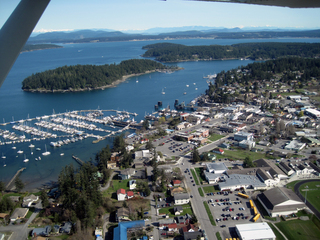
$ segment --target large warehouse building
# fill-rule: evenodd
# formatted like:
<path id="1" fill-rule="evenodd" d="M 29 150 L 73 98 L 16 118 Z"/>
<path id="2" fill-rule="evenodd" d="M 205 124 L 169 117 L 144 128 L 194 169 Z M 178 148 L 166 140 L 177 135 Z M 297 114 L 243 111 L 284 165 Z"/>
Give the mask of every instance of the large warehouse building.
<path id="1" fill-rule="evenodd" d="M 258 199 L 269 215 L 269 216 L 273 217 L 295 213 L 302 209 L 306 208 L 306 206 L 303 202 L 291 189 L 283 188 L 276 187 L 266 191 L 258 195 Z"/>
<path id="2" fill-rule="evenodd" d="M 272 230 L 266 222 L 261 222 L 263 223 L 256 223 L 242 224 L 236 225 L 236 231 L 238 235 L 241 240 L 274 240 L 277 238 L 276 237 Z"/>

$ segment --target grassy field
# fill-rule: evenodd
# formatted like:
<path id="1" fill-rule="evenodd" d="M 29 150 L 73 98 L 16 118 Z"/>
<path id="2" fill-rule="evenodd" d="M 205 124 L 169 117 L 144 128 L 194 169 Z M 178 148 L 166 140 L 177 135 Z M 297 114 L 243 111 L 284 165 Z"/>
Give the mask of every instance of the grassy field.
<path id="1" fill-rule="evenodd" d="M 250 157 L 251 160 L 257 160 L 262 158 L 266 158 L 265 154 L 264 153 L 248 151 L 249 150 L 242 150 L 238 149 L 234 150 L 224 150 L 224 155 L 216 154 L 216 158 L 218 159 L 227 158 L 234 160 L 238 160 L 242 159 L 243 161 L 246 157 Z"/>
<path id="2" fill-rule="evenodd" d="M 318 227 L 310 220 L 306 221 L 298 220 L 291 220 L 289 221 L 285 221 L 277 223 L 276 222 L 276 226 L 280 229 L 281 232 L 285 234 L 288 239 L 293 240 L 313 240 L 320 239 L 320 231 Z"/>
<path id="3" fill-rule="evenodd" d="M 272 224 L 268 222 L 268 224 L 274 233 L 276 237 L 276 240 L 285 240 L 285 239 L 281 234 Z"/>
<path id="4" fill-rule="evenodd" d="M 292 190 L 294 190 L 294 185 L 298 182 L 300 181 L 298 179 L 297 181 L 293 181 L 287 184 L 286 183 L 286 187 Z"/>
<path id="5" fill-rule="evenodd" d="M 221 236 L 219 232 L 216 232 L 216 236 L 218 240 L 222 240 Z"/>
<path id="6" fill-rule="evenodd" d="M 206 210 L 209 218 L 212 225 L 216 226 L 216 224 L 214 220 L 213 216 L 208 205 L 206 201 L 203 202 L 203 203 Z"/>
<path id="7" fill-rule="evenodd" d="M 223 135 L 217 134 L 211 134 L 208 139 L 213 142 L 218 140 L 226 136 Z"/>
<path id="8" fill-rule="evenodd" d="M 319 211 L 320 211 L 320 182 L 318 181 L 314 181 L 316 182 L 311 182 L 303 184 L 299 189 L 300 193 L 304 196 L 306 196 L 307 200 Z"/>
<path id="9" fill-rule="evenodd" d="M 208 193 L 221 191 L 217 188 L 219 187 L 211 186 L 207 186 L 203 187 L 204 192 L 207 194 Z"/>
<path id="10" fill-rule="evenodd" d="M 170 218 L 171 217 L 175 217 L 174 212 L 174 207 L 167 207 L 159 209 L 159 214 L 168 214 Z M 183 212 L 179 215 L 184 215 L 188 213 L 188 214 L 193 215 L 193 212 L 191 206 L 188 204 L 184 204 L 186 205 L 182 205 L 183 209 Z"/>
<path id="11" fill-rule="evenodd" d="M 200 188 L 199 186 L 198 191 L 201 197 L 204 197 L 204 195 L 203 191 L 201 187 Z"/>
<path id="12" fill-rule="evenodd" d="M 194 180 L 196 184 L 196 185 L 200 185 L 199 182 L 199 181 L 195 172 L 192 168 L 191 171 L 191 172 L 193 176 Z"/>

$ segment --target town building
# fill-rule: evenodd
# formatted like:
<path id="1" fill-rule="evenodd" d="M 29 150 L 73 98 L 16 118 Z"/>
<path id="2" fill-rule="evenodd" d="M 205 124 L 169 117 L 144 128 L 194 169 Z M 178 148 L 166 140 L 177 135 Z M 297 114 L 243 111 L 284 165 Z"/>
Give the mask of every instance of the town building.
<path id="1" fill-rule="evenodd" d="M 266 188 L 266 184 L 262 182 L 259 178 L 253 175 L 235 174 L 230 174 L 232 175 L 225 176 L 223 182 L 219 182 L 219 188 L 221 191 L 228 190 L 234 191 L 234 190 L 242 188 L 247 189 L 253 189 L 255 190 L 260 189 L 264 189 Z"/>
<path id="2" fill-rule="evenodd" d="M 189 194 L 187 193 L 178 193 L 180 194 L 175 194 L 174 197 L 174 204 L 177 205 L 181 205 L 189 203 L 190 199 L 189 198 Z"/>
<path id="3" fill-rule="evenodd" d="M 265 222 L 261 222 L 263 223 L 257 223 L 241 224 L 237 224 L 235 229 L 240 239 L 245 240 L 274 240 L 277 238 L 276 237 L 269 225 Z"/>
<path id="4" fill-rule="evenodd" d="M 127 240 L 127 230 L 133 228 L 141 228 L 145 227 L 145 221 L 143 220 L 138 220 L 138 221 L 120 222 L 118 225 L 118 227 L 114 228 L 113 236 L 113 240 Z"/>
<path id="5" fill-rule="evenodd" d="M 208 163 L 207 162 L 206 167 L 207 172 L 218 174 L 220 174 L 225 173 L 228 169 L 226 165 L 224 164 L 226 163 Z"/>
<path id="6" fill-rule="evenodd" d="M 289 189 L 282 187 L 276 187 L 259 194 L 257 198 L 262 205 L 270 216 L 273 217 L 295 213 L 302 209 L 306 208 L 306 206 L 298 196 L 290 189 Z"/>
<path id="7" fill-rule="evenodd" d="M 243 140 L 248 140 L 253 141 L 253 139 L 254 137 L 252 133 L 249 133 L 241 131 L 237 133 L 235 133 L 234 138 L 235 141 L 239 141 L 239 142 Z"/>
<path id="8" fill-rule="evenodd" d="M 31 195 L 24 197 L 23 200 L 22 207 L 31 207 L 33 203 L 38 201 L 39 199 L 39 197 L 32 194 Z"/>
<path id="9" fill-rule="evenodd" d="M 290 143 L 285 146 L 285 149 L 288 150 L 292 150 L 297 152 L 302 150 L 306 145 L 305 143 L 302 143 L 296 140 L 292 140 Z"/>

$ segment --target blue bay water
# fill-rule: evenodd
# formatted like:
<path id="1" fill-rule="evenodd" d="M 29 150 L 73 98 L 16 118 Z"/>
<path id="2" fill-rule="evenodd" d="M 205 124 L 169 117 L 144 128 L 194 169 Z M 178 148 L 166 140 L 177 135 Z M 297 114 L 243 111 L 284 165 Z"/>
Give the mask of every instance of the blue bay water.
<path id="1" fill-rule="evenodd" d="M 171 74 L 159 73 L 153 73 L 131 78 L 121 83 L 117 87 L 87 92 L 65 93 L 31 93 L 21 91 L 22 80 L 32 74 L 66 65 L 87 64 L 93 64 L 97 65 L 119 63 L 124 60 L 141 57 L 144 52 L 142 46 L 164 41 L 131 41 L 126 42 L 89 43 L 83 44 L 64 44 L 62 49 L 52 49 L 21 53 L 0 90 L 0 122 L 7 122 L 40 116 L 69 111 L 87 109 L 106 109 L 125 110 L 131 112 L 135 112 L 139 114 L 135 119 L 139 121 L 147 114 L 152 113 L 158 101 L 162 101 L 164 106 L 170 105 L 172 109 L 175 99 L 188 103 L 207 89 L 207 83 L 203 76 L 238 67 L 253 62 L 239 60 L 186 62 L 174 64 L 185 69 Z M 108 139 L 92 145 L 92 138 L 60 147 L 56 149 L 49 147 L 50 139 L 33 143 L 44 150 L 45 143 L 51 151 L 51 155 L 43 157 L 41 161 L 34 161 L 37 151 L 31 157 L 31 151 L 28 147 L 29 143 L 19 143 L 14 151 L 11 145 L 0 145 L 0 152 L 7 157 L 0 160 L 0 180 L 7 181 L 13 176 L 18 169 L 26 166 L 26 170 L 21 174 L 21 178 L 31 189 L 52 180 L 56 180 L 61 168 L 70 163 L 77 165 L 71 157 L 73 153 L 86 161 L 94 159 L 95 155 L 100 149 L 108 144 L 112 144 L 112 140 Z M 233 40 L 198 39 L 183 39 L 166 41 L 188 45 L 227 45 L 246 42 L 320 42 L 320 39 L 255 39 Z M 30 162 L 23 163 L 24 156 L 16 154 L 17 149 L 23 150 Z M 10 124 L 0 128 L 12 131 Z M 61 151 L 66 155 L 60 156 Z M 165 90 L 165 95 L 160 93 Z M 7 166 L 3 167 L 4 162 Z"/>

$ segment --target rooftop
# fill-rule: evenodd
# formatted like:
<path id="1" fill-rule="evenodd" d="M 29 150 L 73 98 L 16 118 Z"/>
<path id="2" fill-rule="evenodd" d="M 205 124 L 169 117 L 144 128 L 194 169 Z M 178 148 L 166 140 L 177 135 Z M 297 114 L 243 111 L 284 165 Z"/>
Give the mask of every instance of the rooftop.
<path id="1" fill-rule="evenodd" d="M 236 225 L 236 228 L 238 232 L 241 236 L 241 239 L 245 240 L 250 239 L 275 239 L 276 236 L 274 234 L 272 230 L 266 222 L 261 222 L 263 223 L 258 223 L 240 224 Z"/>

